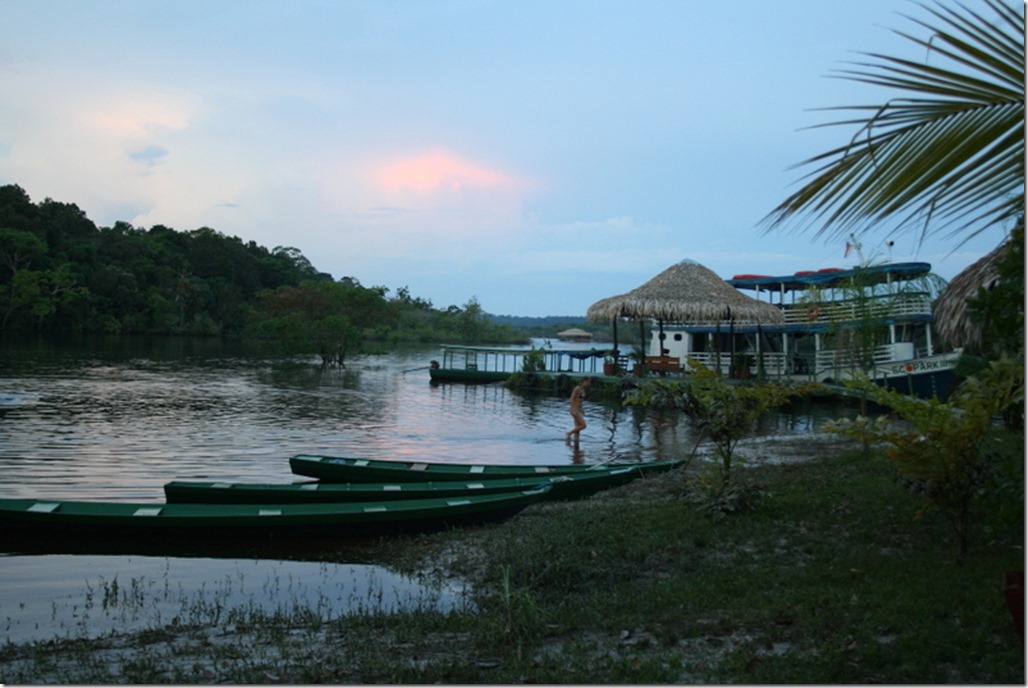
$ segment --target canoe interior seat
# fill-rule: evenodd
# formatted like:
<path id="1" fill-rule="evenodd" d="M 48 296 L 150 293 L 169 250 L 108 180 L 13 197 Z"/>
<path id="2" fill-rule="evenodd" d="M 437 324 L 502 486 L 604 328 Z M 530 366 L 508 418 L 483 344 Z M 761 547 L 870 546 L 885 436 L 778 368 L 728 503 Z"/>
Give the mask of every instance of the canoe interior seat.
<path id="1" fill-rule="evenodd" d="M 402 487 L 399 485 L 383 485 L 383 491 L 402 491 Z"/>
<path id="2" fill-rule="evenodd" d="M 376 512 L 382 512 L 387 511 L 387 507 L 383 505 L 377 505 L 373 506 L 369 506 L 363 507 L 363 511 L 367 513 Z"/>
<path id="3" fill-rule="evenodd" d="M 544 466 L 540 466 L 535 468 L 535 472 L 538 473 L 547 473 L 551 472 L 551 471 L 550 467 Z"/>
<path id="4" fill-rule="evenodd" d="M 466 499 L 459 499 L 455 500 L 447 500 L 447 506 L 459 506 L 466 505 L 471 503 L 471 501 Z"/>
<path id="5" fill-rule="evenodd" d="M 259 509 L 258 514 L 260 516 L 280 516 L 282 513 L 281 509 Z"/>
<path id="6" fill-rule="evenodd" d="M 301 485 L 299 489 L 304 490 L 316 490 L 320 487 L 318 483 L 309 483 Z"/>
<path id="7" fill-rule="evenodd" d="M 481 483 L 467 483 L 466 486 L 469 489 L 484 489 L 485 486 L 484 483 L 479 482 Z"/>
<path id="8" fill-rule="evenodd" d="M 31 512 L 46 513 L 50 513 L 55 511 L 60 507 L 60 503 L 48 503 L 38 502 L 27 508 L 27 511 Z"/>
<path id="9" fill-rule="evenodd" d="M 163 509 L 162 507 L 142 507 L 137 509 L 133 512 L 133 516 L 156 516 L 160 515 Z"/>
<path id="10" fill-rule="evenodd" d="M 423 463 L 420 463 L 416 464 L 411 464 L 410 469 L 411 470 L 416 470 L 420 471 L 428 469 L 427 468 L 427 464 Z"/>
<path id="11" fill-rule="evenodd" d="M 470 473 L 475 473 L 475 474 L 484 472 L 485 468 L 484 466 L 472 466 L 469 470 Z"/>
<path id="12" fill-rule="evenodd" d="M 367 461 L 369 460 L 355 460 L 353 463 L 354 466 L 367 466 L 369 462 Z"/>

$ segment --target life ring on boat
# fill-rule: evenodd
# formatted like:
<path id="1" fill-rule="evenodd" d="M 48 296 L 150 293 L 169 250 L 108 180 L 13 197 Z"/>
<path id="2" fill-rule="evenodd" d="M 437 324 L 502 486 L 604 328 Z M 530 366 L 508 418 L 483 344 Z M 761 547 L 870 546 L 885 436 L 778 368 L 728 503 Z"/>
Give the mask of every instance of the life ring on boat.
<path id="1" fill-rule="evenodd" d="M 807 316 L 810 321 L 816 320 L 820 317 L 821 313 L 821 309 L 817 306 L 813 306 L 807 309 Z"/>

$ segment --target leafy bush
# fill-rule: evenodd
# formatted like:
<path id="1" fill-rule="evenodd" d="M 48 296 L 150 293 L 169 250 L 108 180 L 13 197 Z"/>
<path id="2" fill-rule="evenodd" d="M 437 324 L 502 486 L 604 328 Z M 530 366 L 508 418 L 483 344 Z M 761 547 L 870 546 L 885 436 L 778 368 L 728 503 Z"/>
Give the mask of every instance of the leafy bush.
<path id="1" fill-rule="evenodd" d="M 881 387 L 866 379 L 854 381 L 847 385 L 863 390 L 875 402 L 893 409 L 904 422 L 898 423 L 885 416 L 874 419 L 864 416 L 827 423 L 822 430 L 873 442 L 884 443 L 887 458 L 911 488 L 927 498 L 918 515 L 940 508 L 952 518 L 958 545 L 957 561 L 962 563 L 967 556 L 971 501 L 984 495 L 986 485 L 990 483 L 1001 466 L 998 457 L 1003 454 L 994 450 L 993 417 L 1024 396 L 1024 362 L 1003 356 L 979 376 L 965 380 L 947 402 L 918 399 Z"/>

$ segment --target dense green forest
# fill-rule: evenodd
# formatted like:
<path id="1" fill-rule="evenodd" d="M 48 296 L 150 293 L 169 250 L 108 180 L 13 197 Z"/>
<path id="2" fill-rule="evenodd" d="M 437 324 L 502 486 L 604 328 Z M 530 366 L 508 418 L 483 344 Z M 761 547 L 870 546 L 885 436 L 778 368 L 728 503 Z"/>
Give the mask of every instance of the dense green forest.
<path id="1" fill-rule="evenodd" d="M 0 186 L 0 331 L 81 332 L 207 336 L 257 336 L 296 351 L 319 351 L 326 361 L 340 361 L 349 352 L 358 351 L 367 340 L 475 343 L 516 341 L 533 335 L 552 336 L 558 328 L 528 327 L 488 315 L 473 296 L 462 306 L 434 307 L 430 301 L 413 296 L 407 288 L 364 287 L 355 276 L 337 279 L 316 269 L 298 249 L 280 246 L 271 250 L 206 227 L 182 232 L 159 224 L 145 230 L 120 221 L 109 227 L 97 227 L 77 205 L 47 199 L 35 204 L 20 186 Z"/>

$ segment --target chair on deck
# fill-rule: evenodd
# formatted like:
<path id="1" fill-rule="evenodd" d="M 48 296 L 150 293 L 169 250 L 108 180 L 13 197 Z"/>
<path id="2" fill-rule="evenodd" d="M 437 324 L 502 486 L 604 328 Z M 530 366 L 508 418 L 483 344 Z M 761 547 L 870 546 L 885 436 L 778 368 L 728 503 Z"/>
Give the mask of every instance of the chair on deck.
<path id="1" fill-rule="evenodd" d="M 679 357 L 663 356 L 646 356 L 646 366 L 649 371 L 658 373 L 663 376 L 670 372 L 674 373 L 683 372 L 683 367 Z"/>

